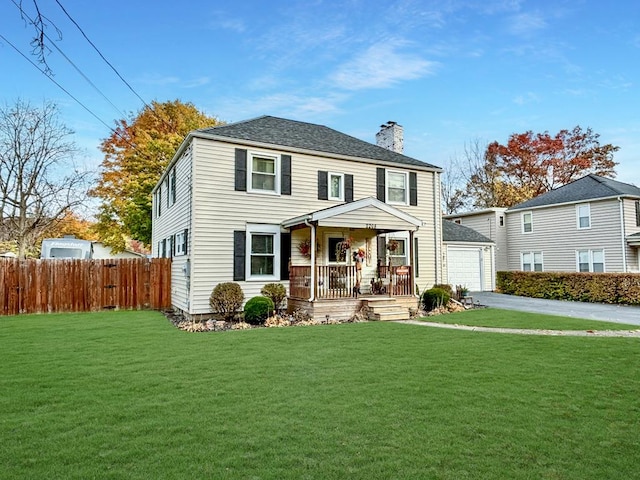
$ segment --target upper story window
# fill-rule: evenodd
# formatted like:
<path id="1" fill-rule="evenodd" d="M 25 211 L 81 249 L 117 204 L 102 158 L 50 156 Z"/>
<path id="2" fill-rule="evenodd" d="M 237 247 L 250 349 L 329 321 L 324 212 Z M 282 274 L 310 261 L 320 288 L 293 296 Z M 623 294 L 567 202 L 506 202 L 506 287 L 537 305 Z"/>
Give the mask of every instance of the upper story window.
<path id="1" fill-rule="evenodd" d="M 339 173 L 335 173 L 329 172 L 328 175 L 329 184 L 328 199 L 333 200 L 344 201 L 344 188 L 345 184 L 344 179 L 344 174 Z"/>
<path id="2" fill-rule="evenodd" d="M 590 204 L 582 204 L 576 206 L 577 226 L 578 229 L 587 229 L 591 227 L 590 214 Z"/>
<path id="3" fill-rule="evenodd" d="M 543 271 L 543 261 L 542 252 L 521 252 L 521 259 L 522 271 L 534 271 L 539 272 Z"/>
<path id="4" fill-rule="evenodd" d="M 160 185 L 156 193 L 156 213 L 157 217 L 160 217 L 162 212 L 162 185 Z"/>
<path id="5" fill-rule="evenodd" d="M 531 233 L 533 230 L 533 221 L 532 212 L 524 212 L 522 215 L 522 232 L 525 233 Z"/>
<path id="6" fill-rule="evenodd" d="M 400 172 L 387 170 L 387 176 L 386 181 L 387 191 L 386 193 L 387 203 L 394 204 L 408 204 L 408 172 Z"/>
<path id="7" fill-rule="evenodd" d="M 499 218 L 499 225 L 500 227 L 504 227 L 504 215 L 500 215 Z"/>
<path id="8" fill-rule="evenodd" d="M 273 193 L 279 193 L 279 184 L 278 180 L 279 170 L 279 166 L 278 157 L 264 154 L 251 154 L 251 158 L 249 164 L 249 190 L 254 192 Z"/>
<path id="9" fill-rule="evenodd" d="M 600 249 L 595 250 L 579 250 L 576 252 L 577 262 L 577 270 L 580 272 L 605 272 L 604 263 L 604 250 Z"/>
<path id="10" fill-rule="evenodd" d="M 176 201 L 176 171 L 174 167 L 168 177 L 169 182 L 168 193 L 168 206 L 172 206 Z"/>

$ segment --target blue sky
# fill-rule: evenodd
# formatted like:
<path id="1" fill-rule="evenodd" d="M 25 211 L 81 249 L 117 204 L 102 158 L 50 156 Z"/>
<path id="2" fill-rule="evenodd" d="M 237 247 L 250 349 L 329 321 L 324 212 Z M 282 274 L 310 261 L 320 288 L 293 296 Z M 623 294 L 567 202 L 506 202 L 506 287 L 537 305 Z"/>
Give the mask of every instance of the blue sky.
<path id="1" fill-rule="evenodd" d="M 322 124 L 371 142 L 381 124 L 392 119 L 405 127 L 405 154 L 446 168 L 451 158 L 462 155 L 466 143 L 476 140 L 505 142 L 511 133 L 528 131 L 553 133 L 579 125 L 599 133 L 601 142 L 621 146 L 616 156 L 619 180 L 640 185 L 640 3 L 635 0 L 597 1 L 443 0 L 241 1 L 129 1 L 89 2 L 77 0 L 58 0 L 144 101 L 182 99 L 225 121 L 238 121 L 266 114 Z M 46 58 L 58 81 L 103 121 L 93 118 L 0 38 L 0 101 L 12 102 L 18 97 L 32 101 L 53 100 L 61 106 L 64 122 L 76 131 L 76 141 L 87 149 L 87 164 L 97 166 L 102 158 L 97 146 L 110 132 L 106 126 L 130 112 L 136 112 L 144 105 L 92 49 L 55 0 L 38 0 L 41 13 L 49 19 L 48 36 L 57 39 L 54 23 L 63 35 L 55 43 L 116 107 L 94 90 L 54 48 Z M 0 2 L 0 33 L 28 56 L 32 32 L 11 0 Z M 23 0 L 23 8 L 33 16 L 33 0 Z"/>

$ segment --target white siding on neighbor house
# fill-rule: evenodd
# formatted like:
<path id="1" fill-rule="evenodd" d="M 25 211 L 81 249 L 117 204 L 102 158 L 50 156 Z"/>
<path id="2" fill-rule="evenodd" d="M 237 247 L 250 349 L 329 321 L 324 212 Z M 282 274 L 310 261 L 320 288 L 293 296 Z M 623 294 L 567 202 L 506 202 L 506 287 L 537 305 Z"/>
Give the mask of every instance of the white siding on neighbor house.
<path id="1" fill-rule="evenodd" d="M 495 242 L 495 267 L 497 271 L 503 271 L 508 269 L 507 254 L 507 238 L 506 215 L 503 210 L 480 211 L 476 214 L 462 215 L 458 217 L 451 215 L 447 216 L 448 219 L 452 220 L 460 219 L 460 224 L 470 228 L 480 233 Z M 499 223 L 500 216 L 504 216 L 504 226 L 501 227 Z"/>
<path id="2" fill-rule="evenodd" d="M 625 237 L 638 233 L 640 233 L 640 226 L 637 225 L 636 218 L 636 200 L 625 198 L 623 201 L 624 211 L 625 229 L 624 233 Z M 640 248 L 628 246 L 625 241 L 627 260 L 628 271 L 633 272 L 640 272 Z"/>
<path id="3" fill-rule="evenodd" d="M 214 286 L 221 282 L 233 281 L 234 230 L 244 231 L 248 223 L 278 225 L 284 220 L 317 210 L 337 205 L 343 202 L 317 199 L 317 171 L 323 170 L 354 175 L 354 200 L 376 195 L 376 165 L 347 160 L 319 157 L 272 148 L 251 148 L 199 138 L 193 138 L 193 227 L 191 235 L 191 260 L 192 292 L 190 314 L 210 313 L 209 297 Z M 291 154 L 292 195 L 271 195 L 234 190 L 235 180 L 235 147 L 276 155 Z M 435 281 L 436 246 L 441 241 L 434 228 L 436 221 L 440 222 L 439 192 L 433 192 L 434 184 L 439 184 L 439 174 L 430 172 L 418 171 L 418 206 L 404 206 L 396 207 L 426 222 L 416 235 L 420 239 L 420 271 L 423 281 Z M 246 299 L 259 294 L 266 281 L 238 281 L 243 288 Z M 393 169 L 405 170 L 404 166 Z M 406 171 L 412 170 L 407 166 Z"/>
<path id="4" fill-rule="evenodd" d="M 522 210 L 507 212 L 507 227 L 509 251 L 508 258 L 508 270 L 521 270 L 521 252 L 542 252 L 544 271 L 563 271 L 576 272 L 576 250 L 604 249 L 606 272 L 623 272 L 620 209 L 618 199 L 590 201 L 591 227 L 587 229 L 577 229 L 576 204 L 558 205 L 529 210 L 533 215 L 533 231 L 529 233 L 522 233 Z"/>
<path id="5" fill-rule="evenodd" d="M 192 235 L 191 231 L 190 213 L 192 208 L 190 198 L 192 148 L 188 147 L 180 158 L 173 166 L 176 170 L 176 202 L 168 208 L 167 199 L 168 192 L 164 182 L 162 186 L 162 201 L 161 217 L 157 217 L 156 194 L 153 198 L 152 252 L 152 256 L 159 257 L 158 242 L 175 235 L 188 229 L 187 242 L 187 255 L 173 256 L 171 273 L 172 277 L 172 304 L 184 311 L 189 311 L 190 302 L 188 285 L 189 279 L 184 271 L 185 265 L 192 256 L 191 247 L 191 241 Z"/>

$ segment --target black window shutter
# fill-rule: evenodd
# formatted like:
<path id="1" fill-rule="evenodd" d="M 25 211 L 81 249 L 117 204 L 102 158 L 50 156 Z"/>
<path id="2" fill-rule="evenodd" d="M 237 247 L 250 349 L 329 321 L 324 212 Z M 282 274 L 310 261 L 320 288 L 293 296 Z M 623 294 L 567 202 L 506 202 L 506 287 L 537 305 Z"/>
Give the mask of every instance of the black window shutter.
<path id="1" fill-rule="evenodd" d="M 291 191 L 292 187 L 291 182 L 291 155 L 281 155 L 281 195 L 291 195 Z"/>
<path id="2" fill-rule="evenodd" d="M 246 191 L 247 181 L 247 150 L 243 149 L 235 149 L 235 191 Z"/>
<path id="3" fill-rule="evenodd" d="M 376 176 L 377 182 L 377 199 L 383 202 L 387 201 L 386 200 L 386 196 L 385 175 L 385 168 L 377 168 Z"/>
<path id="4" fill-rule="evenodd" d="M 419 245 L 418 238 L 414 238 L 414 275 L 415 277 L 419 277 Z"/>
<path id="5" fill-rule="evenodd" d="M 280 260 L 280 280 L 289 280 L 289 263 L 291 255 L 291 233 L 280 233 L 280 247 L 281 251 Z"/>
<path id="6" fill-rule="evenodd" d="M 386 240 L 384 236 L 383 235 L 379 235 L 378 237 L 377 235 L 377 255 L 379 263 L 380 264 L 385 265 L 386 263 Z"/>
<path id="7" fill-rule="evenodd" d="M 345 202 L 350 203 L 348 202 L 353 202 L 353 179 L 354 179 L 352 174 L 345 174 L 345 193 L 344 191 L 345 197 Z"/>
<path id="8" fill-rule="evenodd" d="M 409 185 L 410 201 L 410 205 L 414 206 L 418 206 L 417 183 L 417 172 L 409 172 Z"/>
<path id="9" fill-rule="evenodd" d="M 176 251 L 176 235 L 173 235 L 169 238 L 171 238 L 171 243 L 172 255 L 171 253 L 172 259 L 175 255 Z"/>
<path id="10" fill-rule="evenodd" d="M 184 229 L 184 254 L 186 255 L 188 252 L 188 229 Z"/>
<path id="11" fill-rule="evenodd" d="M 640 226 L 640 201 L 636 201 L 635 203 L 636 217 L 636 226 Z"/>
<path id="12" fill-rule="evenodd" d="M 318 171 L 318 200 L 328 200 L 328 171 Z"/>
<path id="13" fill-rule="evenodd" d="M 246 231 L 234 231 L 234 240 L 233 244 L 234 252 L 234 266 L 233 281 L 240 281 L 245 280 L 245 266 L 246 236 Z"/>
<path id="14" fill-rule="evenodd" d="M 166 239 L 163 239 L 162 242 L 162 250 L 161 248 L 162 253 L 161 256 L 162 258 L 166 258 L 167 257 L 166 244 Z"/>

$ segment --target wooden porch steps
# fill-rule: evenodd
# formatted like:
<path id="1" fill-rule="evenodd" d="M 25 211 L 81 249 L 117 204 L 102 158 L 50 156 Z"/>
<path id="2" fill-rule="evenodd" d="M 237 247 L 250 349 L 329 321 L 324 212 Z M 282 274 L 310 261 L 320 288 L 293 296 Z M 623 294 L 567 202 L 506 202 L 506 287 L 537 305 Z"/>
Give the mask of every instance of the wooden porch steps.
<path id="1" fill-rule="evenodd" d="M 369 307 L 369 319 L 377 321 L 407 320 L 410 318 L 409 309 L 405 306 L 396 301 L 395 297 L 378 296 L 373 297 L 361 297 L 363 302 Z"/>

